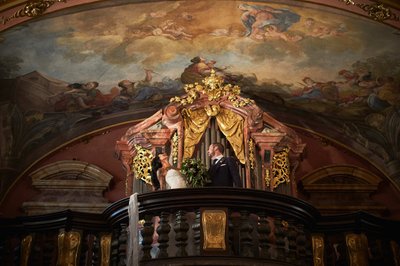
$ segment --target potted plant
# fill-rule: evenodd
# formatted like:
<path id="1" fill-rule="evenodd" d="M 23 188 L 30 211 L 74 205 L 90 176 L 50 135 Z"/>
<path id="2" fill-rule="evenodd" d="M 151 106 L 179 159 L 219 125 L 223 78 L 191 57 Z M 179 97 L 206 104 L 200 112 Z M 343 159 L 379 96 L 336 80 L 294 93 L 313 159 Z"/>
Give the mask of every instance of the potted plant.
<path id="1" fill-rule="evenodd" d="M 200 159 L 190 158 L 185 158 L 182 163 L 182 165 L 180 171 L 185 178 L 186 178 L 186 182 L 188 186 L 188 187 L 197 188 L 206 186 L 210 181 L 208 174 L 208 172 L 203 164 Z"/>

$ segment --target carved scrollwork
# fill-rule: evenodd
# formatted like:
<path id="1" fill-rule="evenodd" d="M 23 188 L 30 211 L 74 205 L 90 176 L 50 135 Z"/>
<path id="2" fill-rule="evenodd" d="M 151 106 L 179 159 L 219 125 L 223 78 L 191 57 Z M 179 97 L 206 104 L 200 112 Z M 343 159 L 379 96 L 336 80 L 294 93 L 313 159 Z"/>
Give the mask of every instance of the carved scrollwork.
<path id="1" fill-rule="evenodd" d="M 204 232 L 203 241 L 203 250 L 226 250 L 226 241 L 225 236 L 227 216 L 226 218 L 226 212 L 222 210 L 204 210 L 202 214 L 202 227 Z"/>
<path id="2" fill-rule="evenodd" d="M 187 96 L 180 97 L 176 96 L 170 99 L 170 102 L 175 102 L 180 104 L 183 106 L 191 104 L 200 97 L 200 93 L 208 96 L 208 100 L 211 101 L 218 100 L 227 95 L 227 99 L 231 102 L 233 106 L 238 107 L 243 107 L 254 103 L 254 101 L 250 99 L 238 97 L 240 93 L 240 87 L 236 85 L 234 86 L 230 84 L 223 84 L 224 81 L 222 77 L 216 75 L 214 70 L 212 70 L 210 76 L 204 78 L 203 82 L 204 86 L 197 83 L 193 84 L 186 84 L 184 88 Z"/>
<path id="3" fill-rule="evenodd" d="M 358 8 L 359 7 L 368 13 L 369 16 L 375 20 L 379 21 L 383 21 L 392 17 L 392 14 L 389 8 L 386 7 L 382 4 L 380 4 L 376 3 L 372 5 L 366 4 L 357 4 Z"/>
<path id="4" fill-rule="evenodd" d="M 249 154 L 249 158 L 250 168 L 253 169 L 255 168 L 255 144 L 252 138 L 250 138 L 248 142 Z"/>
<path id="5" fill-rule="evenodd" d="M 285 147 L 282 151 L 277 153 L 273 156 L 272 167 L 272 176 L 273 176 L 271 184 L 272 189 L 273 189 L 277 188 L 279 184 L 285 183 L 289 183 L 290 181 L 290 173 L 289 152 L 289 148 Z"/>
<path id="6" fill-rule="evenodd" d="M 151 162 L 154 157 L 152 153 L 148 150 L 139 145 L 135 144 L 136 154 L 132 161 L 132 168 L 136 178 L 140 179 L 149 184 L 151 184 Z"/>
<path id="7" fill-rule="evenodd" d="M 338 0 L 342 2 L 343 2 L 347 5 L 354 5 L 360 8 L 364 11 L 368 13 L 368 16 L 377 21 L 381 22 L 390 19 L 399 21 L 400 17 L 393 13 L 389 8 L 378 2 L 377 3 L 369 4 L 357 3 L 352 0 Z"/>
<path id="8" fill-rule="evenodd" d="M 173 160 L 173 164 L 176 164 L 178 160 L 178 151 L 179 141 L 179 137 L 177 132 L 175 132 L 172 138 L 172 153 L 171 153 Z"/>
<path id="9" fill-rule="evenodd" d="M 3 24 L 5 24 L 9 21 L 15 18 L 23 17 L 27 16 L 28 17 L 36 17 L 42 15 L 47 9 L 53 5 L 58 2 L 66 2 L 66 0 L 49 0 L 51 1 L 45 0 L 32 0 L 34 1 L 29 1 L 24 7 L 13 14 L 13 16 L 6 18 L 3 17 L 2 20 Z"/>
<path id="10" fill-rule="evenodd" d="M 324 266 L 324 248 L 325 250 L 324 243 L 324 239 L 322 235 L 313 235 L 312 238 L 313 257 L 313 261 L 315 266 Z"/>

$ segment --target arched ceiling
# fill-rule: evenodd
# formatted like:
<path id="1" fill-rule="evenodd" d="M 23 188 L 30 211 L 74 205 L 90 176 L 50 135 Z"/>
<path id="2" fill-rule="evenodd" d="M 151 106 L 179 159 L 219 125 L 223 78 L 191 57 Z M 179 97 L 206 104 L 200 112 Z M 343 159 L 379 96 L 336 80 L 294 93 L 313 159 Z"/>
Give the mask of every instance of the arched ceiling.
<path id="1" fill-rule="evenodd" d="M 0 0 L 0 57 L 1 157 L 2 177 L 13 179 L 48 152 L 91 132 L 136 118 L 144 118 L 168 102 L 169 98 L 182 92 L 182 83 L 197 81 L 187 68 L 199 56 L 205 58 L 205 62 L 217 69 L 227 82 L 240 85 L 242 92 L 279 120 L 293 127 L 308 131 L 335 142 L 360 155 L 380 170 L 396 185 L 400 185 L 400 60 L 398 50 L 400 46 L 400 7 L 398 1 L 373 1 L 355 0 L 321 1 L 107 1 L 43 1 L 33 2 Z M 3 182 L 2 193 L 14 182 Z"/>

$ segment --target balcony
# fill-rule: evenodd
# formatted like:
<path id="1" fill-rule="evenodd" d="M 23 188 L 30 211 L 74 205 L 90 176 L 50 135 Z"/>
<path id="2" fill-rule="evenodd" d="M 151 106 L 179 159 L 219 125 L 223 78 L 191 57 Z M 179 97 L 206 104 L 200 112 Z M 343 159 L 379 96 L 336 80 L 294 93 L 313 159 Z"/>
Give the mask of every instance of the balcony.
<path id="1" fill-rule="evenodd" d="M 211 187 L 210 188 L 165 190 L 138 195 L 139 209 L 138 239 L 132 250 L 138 250 L 139 256 L 132 258 L 132 266 L 135 261 L 142 265 L 398 265 L 400 234 L 397 229 L 400 223 L 381 219 L 362 212 L 335 216 L 323 216 L 310 204 L 287 195 L 250 189 Z M 129 197 L 110 205 L 102 214 L 95 214 L 66 211 L 51 214 L 0 220 L 0 261 L 7 265 L 127 265 L 129 230 Z"/>

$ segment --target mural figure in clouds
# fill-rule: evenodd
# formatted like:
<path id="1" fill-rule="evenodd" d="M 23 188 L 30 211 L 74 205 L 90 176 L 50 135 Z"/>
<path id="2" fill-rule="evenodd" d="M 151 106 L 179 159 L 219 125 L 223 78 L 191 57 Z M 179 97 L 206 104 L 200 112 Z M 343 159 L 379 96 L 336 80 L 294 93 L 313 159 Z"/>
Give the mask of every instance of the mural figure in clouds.
<path id="1" fill-rule="evenodd" d="M 260 38 L 265 32 L 266 26 L 270 31 L 277 32 L 284 32 L 288 30 L 292 25 L 300 20 L 300 15 L 297 14 L 287 9 L 277 9 L 267 6 L 263 6 L 244 4 L 240 4 L 239 7 L 240 10 L 244 11 L 241 16 L 241 20 L 243 24 L 246 28 L 245 36 Z"/>

